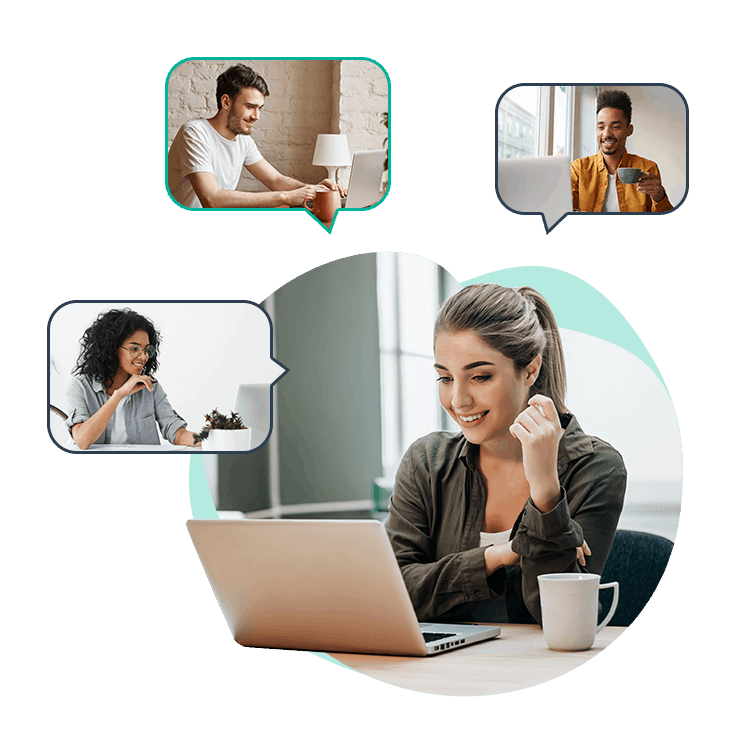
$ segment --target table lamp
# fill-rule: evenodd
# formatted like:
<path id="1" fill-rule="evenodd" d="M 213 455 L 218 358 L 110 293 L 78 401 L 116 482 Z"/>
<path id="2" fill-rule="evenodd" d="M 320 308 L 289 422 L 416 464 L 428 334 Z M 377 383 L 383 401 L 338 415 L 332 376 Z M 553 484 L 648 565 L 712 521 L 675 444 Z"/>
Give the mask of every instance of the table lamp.
<path id="1" fill-rule="evenodd" d="M 323 166 L 327 168 L 328 172 L 328 178 L 336 185 L 336 171 L 338 167 L 350 165 L 351 161 L 348 144 L 347 136 L 344 134 L 318 134 L 317 139 L 316 146 L 312 163 L 315 166 Z"/>

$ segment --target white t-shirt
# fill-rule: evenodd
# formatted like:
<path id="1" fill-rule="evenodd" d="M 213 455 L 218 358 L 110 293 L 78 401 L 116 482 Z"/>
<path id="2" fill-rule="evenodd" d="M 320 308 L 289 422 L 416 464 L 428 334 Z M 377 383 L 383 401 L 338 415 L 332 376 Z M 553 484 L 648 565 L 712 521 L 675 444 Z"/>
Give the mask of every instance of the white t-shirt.
<path id="1" fill-rule="evenodd" d="M 608 175 L 608 184 L 603 207 L 603 212 L 614 212 L 619 213 L 620 211 L 619 202 L 616 185 L 617 178 L 617 174 L 612 175 Z"/>
<path id="2" fill-rule="evenodd" d="M 209 172 L 215 175 L 219 189 L 236 190 L 244 166 L 253 164 L 261 160 L 262 156 L 252 138 L 246 135 L 237 135 L 234 140 L 229 140 L 220 135 L 206 119 L 191 119 L 183 125 L 175 138 L 168 155 L 168 184 L 170 192 L 175 200 L 186 207 L 200 208 L 201 204 L 187 176 L 199 172 Z"/>
<path id="3" fill-rule="evenodd" d="M 128 438 L 124 416 L 124 405 L 129 396 L 125 396 L 118 404 L 112 417 L 113 423 L 111 435 L 111 443 L 116 444 L 128 444 Z"/>
<path id="4" fill-rule="evenodd" d="M 491 533 L 480 531 L 480 547 L 484 547 L 490 545 L 498 545 L 503 544 L 509 541 L 512 529 L 499 532 Z"/>

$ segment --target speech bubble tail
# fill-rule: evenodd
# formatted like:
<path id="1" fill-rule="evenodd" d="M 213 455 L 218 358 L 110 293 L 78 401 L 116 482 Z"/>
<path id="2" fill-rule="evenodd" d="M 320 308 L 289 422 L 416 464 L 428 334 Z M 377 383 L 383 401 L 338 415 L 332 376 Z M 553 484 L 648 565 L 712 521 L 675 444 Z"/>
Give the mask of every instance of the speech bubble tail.
<path id="1" fill-rule="evenodd" d="M 275 376 L 271 383 L 272 388 L 289 370 L 277 360 L 271 356 L 269 363 L 270 369 L 271 374 Z"/>
<path id="2" fill-rule="evenodd" d="M 333 217 L 330 222 L 326 223 L 322 221 L 317 217 L 308 209 L 305 207 L 305 211 L 322 227 L 330 234 L 332 233 L 332 230 L 339 212 L 342 209 L 336 209 Z"/>
<path id="3" fill-rule="evenodd" d="M 547 218 L 545 214 L 541 214 L 542 216 L 546 234 L 548 235 L 555 227 L 559 225 L 562 221 L 568 214 L 568 212 L 564 213 L 550 224 L 548 223 Z"/>
<path id="4" fill-rule="evenodd" d="M 255 382 L 268 384 L 272 387 L 290 370 L 273 357 L 269 355 L 269 358 L 263 363 L 256 363 Z"/>

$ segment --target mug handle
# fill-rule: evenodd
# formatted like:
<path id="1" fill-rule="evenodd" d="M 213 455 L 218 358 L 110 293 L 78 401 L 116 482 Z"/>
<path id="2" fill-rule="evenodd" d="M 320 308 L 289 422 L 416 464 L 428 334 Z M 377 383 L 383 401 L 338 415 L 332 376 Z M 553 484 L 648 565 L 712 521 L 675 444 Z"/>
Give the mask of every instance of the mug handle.
<path id="1" fill-rule="evenodd" d="M 615 612 L 618 603 L 619 595 L 619 582 L 612 582 L 605 584 L 599 584 L 599 590 L 610 588 L 614 588 L 613 597 L 613 601 L 609 612 L 601 624 L 597 625 L 596 632 L 597 633 L 609 623 Z"/>
<path id="2" fill-rule="evenodd" d="M 314 206 L 314 199 L 310 198 L 307 198 L 303 203 L 303 207 L 310 211 L 311 212 L 313 212 Z M 309 202 L 308 201 L 313 203 L 313 207 L 312 208 L 308 208 L 307 203 Z"/>

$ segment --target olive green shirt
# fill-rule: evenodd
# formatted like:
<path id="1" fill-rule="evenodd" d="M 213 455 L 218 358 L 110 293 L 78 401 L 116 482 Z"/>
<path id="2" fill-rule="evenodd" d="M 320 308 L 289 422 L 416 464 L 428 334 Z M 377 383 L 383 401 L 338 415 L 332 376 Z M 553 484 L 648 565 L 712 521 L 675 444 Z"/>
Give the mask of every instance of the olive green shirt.
<path id="1" fill-rule="evenodd" d="M 601 574 L 612 544 L 623 503 L 626 484 L 626 472 L 621 455 L 606 442 L 583 433 L 574 416 L 565 413 L 560 419 L 565 430 L 559 446 L 557 466 L 562 495 L 556 507 L 546 513 L 540 512 L 529 497 L 511 533 L 512 550 L 521 556 L 520 575 L 512 575 L 503 567 L 488 578 L 485 573 L 484 550 L 479 544 L 486 503 L 486 489 L 477 465 L 479 447 L 468 442 L 461 433 L 435 432 L 417 441 L 407 451 L 398 470 L 385 525 L 419 621 L 462 620 L 478 603 L 504 595 L 510 622 L 542 622 L 537 575 L 556 572 L 585 572 Z M 591 550 L 584 569 L 578 566 L 576 550 L 585 539 Z"/>

